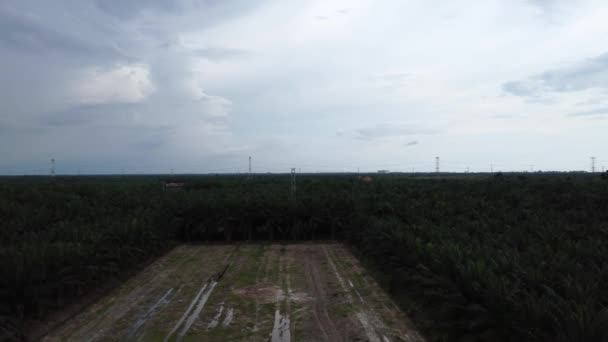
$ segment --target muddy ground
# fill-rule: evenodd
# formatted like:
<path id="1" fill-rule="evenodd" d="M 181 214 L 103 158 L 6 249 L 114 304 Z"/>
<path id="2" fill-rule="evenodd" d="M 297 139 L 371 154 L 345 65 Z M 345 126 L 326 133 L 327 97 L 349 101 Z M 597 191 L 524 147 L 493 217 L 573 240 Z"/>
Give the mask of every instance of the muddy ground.
<path id="1" fill-rule="evenodd" d="M 305 341 L 370 341 L 375 342 L 424 340 L 405 316 L 360 265 L 356 258 L 341 244 L 263 244 L 257 245 L 185 245 L 179 246 L 118 288 L 46 336 L 43 341 L 268 341 L 274 342 Z"/>

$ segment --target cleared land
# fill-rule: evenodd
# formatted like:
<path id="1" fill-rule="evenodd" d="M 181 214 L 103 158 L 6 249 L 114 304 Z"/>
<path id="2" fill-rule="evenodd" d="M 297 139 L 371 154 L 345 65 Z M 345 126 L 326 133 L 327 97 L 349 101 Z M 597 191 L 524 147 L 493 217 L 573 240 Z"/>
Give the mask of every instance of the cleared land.
<path id="1" fill-rule="evenodd" d="M 404 315 L 361 266 L 355 257 L 342 244 L 274 244 L 270 245 L 184 245 L 177 247 L 111 293 L 44 338 L 44 341 L 108 341 L 123 340 L 154 341 L 267 341 L 277 342 L 300 341 L 424 341 Z"/>

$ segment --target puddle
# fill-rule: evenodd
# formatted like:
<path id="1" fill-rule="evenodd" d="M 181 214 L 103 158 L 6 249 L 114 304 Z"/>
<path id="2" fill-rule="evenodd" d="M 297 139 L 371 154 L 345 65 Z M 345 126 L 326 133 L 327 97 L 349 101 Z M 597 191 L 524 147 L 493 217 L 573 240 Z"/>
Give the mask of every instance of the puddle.
<path id="1" fill-rule="evenodd" d="M 233 289 L 232 292 L 237 295 L 241 296 L 254 298 L 261 304 L 266 304 L 275 303 L 286 299 L 298 303 L 309 301 L 313 299 L 305 292 L 290 292 L 286 297 L 285 291 L 274 285 L 264 285 L 260 284 L 241 288 Z"/>
<path id="2" fill-rule="evenodd" d="M 199 315 L 216 285 L 217 285 L 217 282 L 213 281 L 208 289 L 201 298 L 196 308 L 190 316 L 186 322 L 183 328 L 178 337 L 178 342 L 186 334 L 196 319 L 198 319 Z"/>
<path id="3" fill-rule="evenodd" d="M 139 317 L 130 329 L 128 333 L 124 339 L 126 341 L 133 340 L 139 331 L 150 317 L 163 306 L 170 302 L 173 295 L 174 288 L 170 288 L 167 292 L 151 306 L 143 316 Z"/>
<path id="4" fill-rule="evenodd" d="M 291 338 L 290 333 L 290 323 L 288 315 L 281 315 L 278 309 L 275 312 L 275 316 L 273 328 L 271 336 L 271 342 L 290 342 Z"/>
<path id="5" fill-rule="evenodd" d="M 232 308 L 228 308 L 226 315 L 223 322 L 222 323 L 222 327 L 228 327 L 231 323 L 234 317 L 234 309 Z"/>
<path id="6" fill-rule="evenodd" d="M 361 302 L 361 303 L 365 303 L 365 302 L 359 292 L 354 286 L 350 279 L 348 281 L 351 288 L 354 290 Z"/>
<path id="7" fill-rule="evenodd" d="M 223 303 L 218 310 L 217 314 L 213 317 L 210 323 L 208 324 L 207 329 L 211 329 L 215 328 L 219 324 L 219 320 L 223 311 L 224 308 Z"/>

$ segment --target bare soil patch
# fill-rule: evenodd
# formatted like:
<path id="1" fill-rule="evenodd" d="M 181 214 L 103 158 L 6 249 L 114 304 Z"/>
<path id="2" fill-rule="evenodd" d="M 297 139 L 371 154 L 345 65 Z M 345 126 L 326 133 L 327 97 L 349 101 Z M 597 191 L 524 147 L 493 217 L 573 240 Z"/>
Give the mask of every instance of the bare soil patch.
<path id="1" fill-rule="evenodd" d="M 275 244 L 271 245 L 219 245 L 180 246 L 68 321 L 45 337 L 43 341 L 177 341 L 181 340 L 212 341 L 274 341 L 280 342 L 301 341 L 424 341 L 410 322 L 366 272 L 342 244 Z"/>

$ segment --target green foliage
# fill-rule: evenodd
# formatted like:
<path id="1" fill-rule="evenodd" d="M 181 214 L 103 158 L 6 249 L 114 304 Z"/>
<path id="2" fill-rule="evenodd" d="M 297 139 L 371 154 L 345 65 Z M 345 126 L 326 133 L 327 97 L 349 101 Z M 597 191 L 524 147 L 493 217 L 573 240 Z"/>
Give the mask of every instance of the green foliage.
<path id="1" fill-rule="evenodd" d="M 426 329 L 438 340 L 573 341 L 606 341 L 608 337 L 608 265 L 606 257 L 608 250 L 608 189 L 606 185 L 591 179 L 577 179 L 567 182 L 558 177 L 537 177 L 527 180 L 502 176 L 500 180 L 468 181 L 456 180 L 403 182 L 403 191 L 397 195 L 392 191 L 379 196 L 392 199 L 393 207 L 401 208 L 388 217 L 384 212 L 370 217 L 353 229 L 352 242 L 360 249 L 360 255 L 384 273 L 390 291 L 398 298 L 406 294 L 404 302 L 413 300 L 424 311 L 412 313 L 422 322 L 427 321 Z"/>
<path id="2" fill-rule="evenodd" d="M 22 184 L 6 183 L 0 186 L 0 216 L 2 224 L 0 231 L 0 314 L 9 314 L 19 319 L 43 316 L 50 310 L 62 307 L 65 302 L 88 291 L 100 282 L 119 275 L 136 264 L 162 253 L 171 242 L 173 235 L 170 225 L 164 226 L 160 202 L 150 199 L 159 195 L 158 187 L 142 186 L 119 183 L 68 183 L 51 183 Z"/>
<path id="3" fill-rule="evenodd" d="M 234 176 L 198 176 L 172 180 L 187 182 L 183 190 L 163 191 L 160 176 L 51 178 L 5 178 L 0 181 L 0 328 L 17 331 L 22 318 L 42 317 L 95 287 L 162 253 L 176 241 L 273 239 L 278 240 L 342 239 L 350 243 L 398 301 L 428 333 L 431 340 L 472 341 L 608 341 L 608 183 L 593 176 L 540 174 L 518 175 L 502 174 L 498 176 L 411 177 L 399 175 L 376 176 L 371 183 L 361 182 L 352 176 L 303 176 L 298 178 L 298 202 L 289 201 L 289 176 L 258 176 L 252 180 Z"/>

